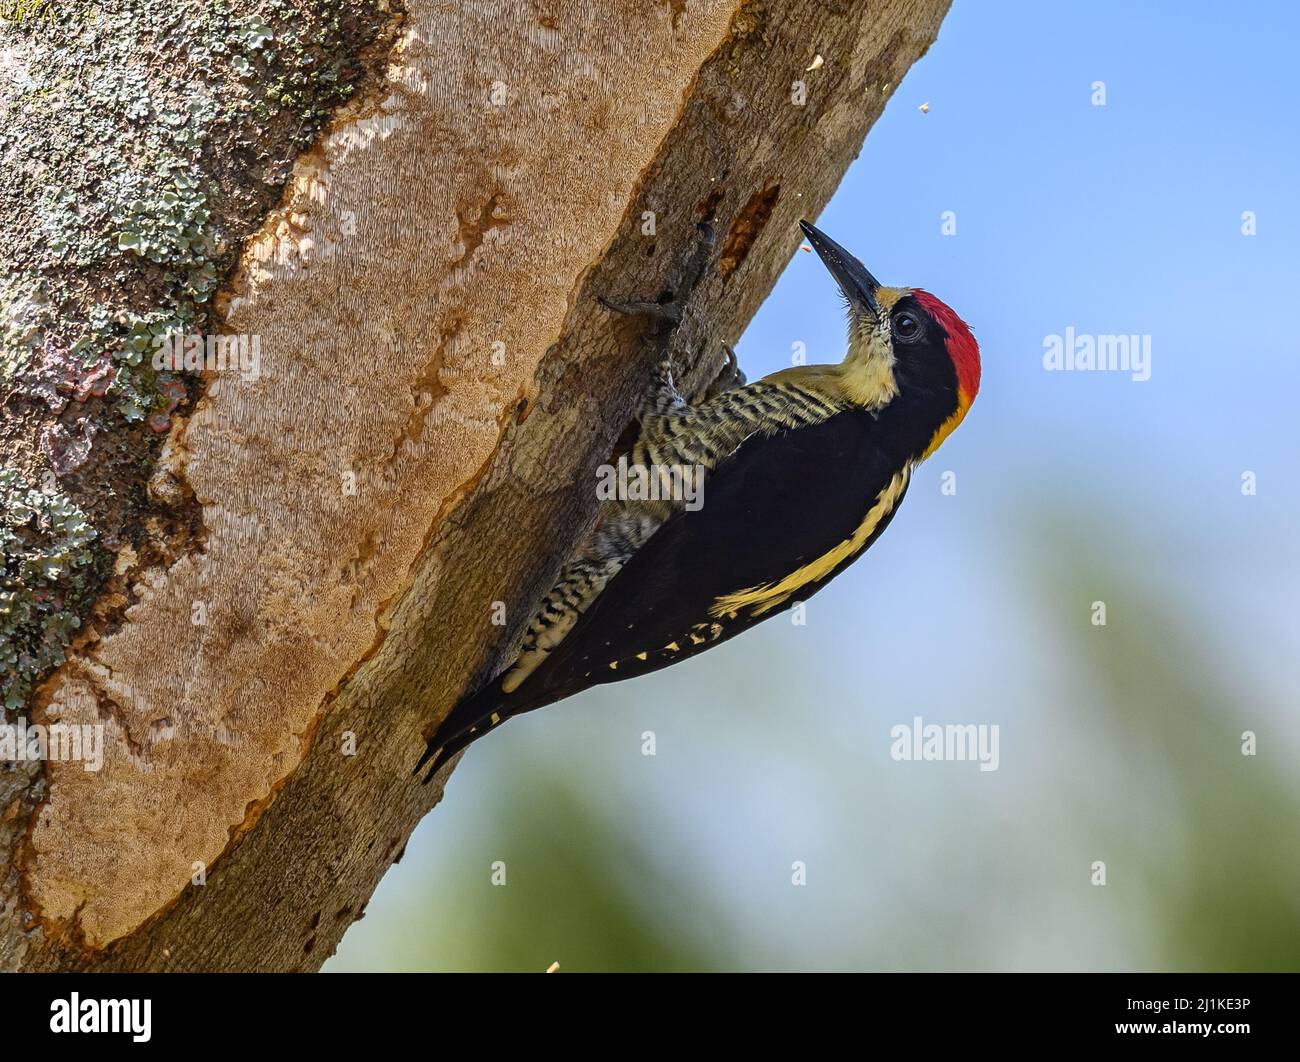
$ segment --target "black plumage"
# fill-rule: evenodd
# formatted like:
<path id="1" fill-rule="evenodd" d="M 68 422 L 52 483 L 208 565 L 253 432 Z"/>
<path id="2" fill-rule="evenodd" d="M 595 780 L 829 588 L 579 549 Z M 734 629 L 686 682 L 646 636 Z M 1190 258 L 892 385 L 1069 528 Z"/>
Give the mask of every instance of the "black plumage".
<path id="1" fill-rule="evenodd" d="M 945 305 L 926 292 L 883 288 L 847 251 L 804 222 L 805 232 L 839 283 L 851 310 L 849 351 L 841 366 L 785 370 L 749 388 L 751 408 L 732 404 L 739 424 L 760 406 L 766 420 L 706 474 L 701 508 L 676 510 L 618 570 L 546 656 L 510 693 L 503 692 L 501 674 L 452 708 L 415 770 L 428 766 L 426 781 L 451 757 L 507 718 L 553 703 L 595 685 L 636 677 L 691 657 L 812 596 L 873 544 L 891 521 L 908 487 L 913 466 L 934 450 L 962 419 L 979 387 L 979 351 L 966 325 Z M 809 409 L 803 397 L 815 391 L 820 420 L 781 419 L 782 387 L 789 410 Z"/>
<path id="2" fill-rule="evenodd" d="M 619 572 L 545 662 L 511 694 L 501 693 L 499 677 L 456 705 L 429 746 L 429 754 L 444 750 L 431 772 L 475 738 L 507 718 L 548 705 L 595 685 L 636 677 L 688 658 L 808 599 L 873 543 L 891 521 L 903 494 L 893 501 L 863 545 L 828 573 L 761 615 L 742 608 L 733 616 L 710 614 L 715 602 L 726 595 L 778 581 L 850 539 L 882 493 L 934 431 L 897 432 L 901 408 L 879 415 L 851 408 L 819 424 L 749 439 L 706 478 L 702 508 L 675 514 Z M 941 423 L 938 412 L 912 422 Z"/>

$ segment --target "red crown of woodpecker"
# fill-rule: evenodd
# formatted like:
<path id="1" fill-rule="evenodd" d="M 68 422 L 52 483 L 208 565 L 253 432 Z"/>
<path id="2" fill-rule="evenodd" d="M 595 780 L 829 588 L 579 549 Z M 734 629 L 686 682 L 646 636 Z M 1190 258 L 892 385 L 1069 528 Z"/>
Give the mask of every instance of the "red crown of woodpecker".
<path id="1" fill-rule="evenodd" d="M 945 303 L 929 292 L 919 289 L 913 289 L 913 295 L 917 301 L 939 324 L 947 335 L 946 347 L 955 367 L 960 391 L 964 393 L 968 402 L 973 401 L 979 390 L 981 374 L 981 365 L 978 344 L 968 325 Z"/>

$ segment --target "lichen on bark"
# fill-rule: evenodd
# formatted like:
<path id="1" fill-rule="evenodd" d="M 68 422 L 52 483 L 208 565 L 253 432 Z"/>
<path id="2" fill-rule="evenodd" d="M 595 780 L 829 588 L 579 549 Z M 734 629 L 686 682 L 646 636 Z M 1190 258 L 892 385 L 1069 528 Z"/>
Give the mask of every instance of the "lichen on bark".
<path id="1" fill-rule="evenodd" d="M 716 369 L 718 339 L 735 338 L 796 246 L 798 217 L 816 216 L 901 72 L 926 48 L 947 0 L 838 5 L 704 0 L 671 4 L 412 3 L 385 79 L 367 106 L 347 105 L 329 134 L 296 160 L 294 187 L 244 248 L 243 269 L 217 295 L 230 329 L 263 336 L 267 371 L 254 386 L 214 384 L 150 474 L 146 421 L 125 422 L 109 394 L 72 398 L 51 426 L 47 403 L 21 397 L 6 405 L 0 429 L 23 445 L 21 490 L 43 481 L 42 427 L 60 428 L 57 451 L 82 452 L 87 411 L 114 417 L 131 430 L 92 437 L 87 461 L 54 485 L 89 517 L 121 568 L 116 594 L 100 595 L 93 628 L 41 690 L 36 707 L 49 718 L 103 722 L 107 754 L 102 774 L 54 763 L 0 771 L 0 969 L 315 969 L 358 915 L 415 824 L 439 795 L 441 779 L 425 788 L 409 777 L 429 725 L 510 647 L 488 606 L 509 601 L 511 620 L 524 619 L 588 524 L 596 499 L 586 485 L 639 404 L 654 352 L 638 341 L 640 323 L 610 314 L 596 297 L 655 294 L 673 285 L 707 217 L 718 232 L 728 268 L 709 271 L 691 297 L 675 354 L 687 384 Z M 253 131 L 254 153 L 221 136 L 202 157 L 204 209 L 223 225 L 225 196 L 280 193 L 262 175 L 281 172 L 257 154 L 267 148 L 269 121 Z M 184 521 L 180 503 L 169 516 L 158 483 L 170 475 L 202 526 L 181 529 L 203 552 L 170 563 L 141 553 L 137 518 Z M 145 470 L 126 480 L 94 461 L 123 447 Z M 97 269 L 148 268 L 128 236 Z M 824 55 L 803 106 L 790 101 L 814 55 Z M 114 627 L 100 615 L 106 597 L 128 600 Z M 114 521 L 93 506 L 118 497 L 122 510 Z M 201 82 L 208 52 L 183 60 Z M 191 622 L 197 602 L 213 605 L 204 624 Z M 657 216 L 657 235 L 640 229 L 646 210 Z M 193 883 L 195 860 L 207 866 L 202 888 Z M 361 485 L 340 492 L 340 469 Z"/>
<path id="2" fill-rule="evenodd" d="M 164 559 L 200 538 L 197 512 L 182 486 L 168 498 L 150 498 L 146 484 L 174 415 L 192 405 L 203 384 L 200 373 L 155 368 L 153 354 L 167 336 L 206 333 L 211 327 L 211 301 L 243 242 L 281 195 L 296 156 L 315 140 L 332 112 L 353 97 L 401 11 L 386 0 L 106 0 L 90 3 L 27 0 L 0 11 L 0 164 L 8 177 L 0 186 L 0 542 L 0 702 L 12 709 L 25 704 L 39 680 L 58 664 L 114 569 L 113 556 L 128 544 L 140 558 Z M 155 513 L 146 528 L 140 514 L 151 500 Z"/>

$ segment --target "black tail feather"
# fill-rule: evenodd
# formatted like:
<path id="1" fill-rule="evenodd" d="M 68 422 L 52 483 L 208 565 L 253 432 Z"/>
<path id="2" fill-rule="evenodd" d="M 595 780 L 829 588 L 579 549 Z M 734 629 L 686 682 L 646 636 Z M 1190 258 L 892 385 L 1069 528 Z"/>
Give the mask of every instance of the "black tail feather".
<path id="1" fill-rule="evenodd" d="M 427 785 L 433 775 L 455 755 L 515 712 L 514 704 L 508 704 L 510 696 L 501 692 L 499 676 L 457 703 L 442 722 L 438 730 L 429 740 L 424 752 L 412 773 L 417 775 L 432 760 L 422 783 Z"/>
<path id="2" fill-rule="evenodd" d="M 464 698 L 453 707 L 429 741 L 424 752 L 412 773 L 416 775 L 429 764 L 422 784 L 427 784 L 434 774 L 455 755 L 511 717 L 547 705 L 573 692 L 572 688 L 556 689 L 537 681 L 535 674 L 511 694 L 504 693 L 500 688 L 502 676 L 497 676 L 477 691 Z"/>
<path id="3" fill-rule="evenodd" d="M 500 692 L 498 681 L 490 681 L 483 689 L 464 698 L 456 705 L 442 722 L 437 732 L 429 739 L 425 750 L 412 773 L 417 776 L 429 761 L 433 762 L 423 780 L 423 784 L 427 784 L 434 774 L 456 753 L 468 745 L 472 740 L 479 723 L 490 717 L 497 708 L 499 700 L 505 696 Z"/>
<path id="4" fill-rule="evenodd" d="M 480 736 L 487 732 L 483 730 L 469 730 L 445 742 L 439 735 L 430 740 L 413 773 L 417 775 L 428 761 L 429 766 L 421 783 L 426 786 L 441 767 Z"/>

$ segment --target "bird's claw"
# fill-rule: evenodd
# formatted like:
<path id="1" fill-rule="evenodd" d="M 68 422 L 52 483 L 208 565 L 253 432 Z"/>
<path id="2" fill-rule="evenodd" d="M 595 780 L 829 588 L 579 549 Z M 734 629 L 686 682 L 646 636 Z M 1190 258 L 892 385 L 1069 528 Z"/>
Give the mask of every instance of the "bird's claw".
<path id="1" fill-rule="evenodd" d="M 745 374 L 739 365 L 738 358 L 734 350 L 729 344 L 723 343 L 722 348 L 727 360 L 704 392 L 706 400 L 724 392 L 742 386 L 747 382 Z"/>

